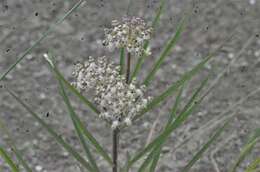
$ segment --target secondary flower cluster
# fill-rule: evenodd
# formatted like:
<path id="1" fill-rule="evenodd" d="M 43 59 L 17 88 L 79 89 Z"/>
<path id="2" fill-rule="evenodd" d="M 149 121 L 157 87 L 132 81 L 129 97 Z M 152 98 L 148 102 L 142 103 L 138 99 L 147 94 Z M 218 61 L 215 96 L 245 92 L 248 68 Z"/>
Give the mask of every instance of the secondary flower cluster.
<path id="1" fill-rule="evenodd" d="M 131 125 L 133 117 L 137 115 L 146 107 L 148 102 L 150 98 L 145 98 L 144 92 L 145 86 L 137 87 L 136 80 L 129 84 L 126 83 L 126 79 L 119 74 L 119 68 L 113 64 L 109 63 L 108 62 L 106 57 L 100 57 L 96 59 L 90 57 L 84 64 L 80 63 L 76 64 L 75 70 L 72 74 L 76 77 L 76 81 L 74 84 L 77 88 L 83 91 L 93 89 L 96 97 L 94 99 L 101 112 L 100 117 L 110 122 L 113 129 L 117 128 L 124 125 Z"/>
<path id="2" fill-rule="evenodd" d="M 145 40 L 149 40 L 151 36 L 152 30 L 152 28 L 147 26 L 143 19 L 137 17 L 127 18 L 129 17 L 124 17 L 121 22 L 114 20 L 112 22 L 112 28 L 107 28 L 103 31 L 105 31 L 105 38 L 102 44 L 112 50 L 115 48 L 126 48 L 128 52 L 132 53 L 137 56 L 143 55 L 141 54 L 144 53 L 150 54 L 150 51 L 145 51 L 143 47 L 144 45 Z"/>

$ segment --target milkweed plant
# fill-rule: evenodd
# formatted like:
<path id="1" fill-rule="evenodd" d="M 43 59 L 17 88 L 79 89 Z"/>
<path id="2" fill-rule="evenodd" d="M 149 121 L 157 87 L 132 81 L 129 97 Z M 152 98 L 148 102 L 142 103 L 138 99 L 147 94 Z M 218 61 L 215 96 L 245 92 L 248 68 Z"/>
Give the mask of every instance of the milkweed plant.
<path id="1" fill-rule="evenodd" d="M 138 74 L 146 60 L 151 54 L 150 42 L 162 14 L 165 1 L 161 0 L 161 3 L 153 21 L 149 25 L 145 20 L 140 17 L 134 16 L 125 16 L 120 19 L 111 21 L 110 27 L 104 29 L 104 35 L 102 43 L 103 48 L 113 52 L 119 52 L 120 56 L 115 58 L 119 58 L 120 63 L 110 62 L 106 56 L 98 57 L 94 54 L 87 57 L 84 61 L 76 63 L 72 75 L 74 79 L 71 81 L 66 80 L 63 75 L 56 66 L 54 57 L 52 53 L 46 53 L 44 56 L 50 69 L 58 80 L 60 93 L 65 103 L 79 140 L 82 146 L 83 152 L 78 152 L 61 137 L 50 125 L 40 118 L 38 114 L 33 110 L 13 91 L 7 88 L 6 89 L 32 116 L 70 155 L 76 159 L 82 171 L 99 172 L 101 171 L 99 164 L 95 157 L 100 155 L 107 164 L 107 171 L 119 172 L 127 172 L 135 170 L 139 172 L 151 172 L 156 171 L 162 149 L 165 143 L 173 131 L 182 125 L 184 121 L 188 118 L 207 94 L 201 93 L 205 86 L 207 85 L 208 77 L 203 80 L 183 108 L 179 110 L 180 99 L 185 83 L 189 82 L 198 72 L 202 70 L 206 63 L 213 58 L 223 45 L 221 45 L 215 51 L 210 53 L 199 63 L 193 68 L 182 76 L 175 82 L 156 96 L 151 97 L 147 90 L 164 60 L 171 52 L 180 38 L 190 14 L 185 14 L 177 26 L 176 31 L 164 46 L 161 53 L 143 81 L 138 80 Z M 144 120 L 146 113 L 157 107 L 169 97 L 173 96 L 174 93 L 176 97 L 173 107 L 169 113 L 168 120 L 160 134 L 147 144 L 143 146 L 134 154 L 127 154 L 127 158 L 126 162 L 122 162 L 119 158 L 120 133 L 128 131 L 123 129 L 135 124 L 136 120 Z M 113 141 L 111 153 L 97 141 L 93 135 L 87 128 L 76 113 L 67 95 L 67 89 L 74 94 L 89 108 L 98 116 L 98 120 L 103 120 L 112 133 L 111 136 Z M 181 171 L 184 172 L 190 171 L 191 167 L 199 160 L 202 155 L 209 147 L 221 134 L 232 118 L 227 118 L 222 125 L 217 128 L 212 135 L 184 167 Z M 30 172 L 34 171 L 30 164 L 24 160 L 21 151 L 16 147 L 15 142 L 5 125 L 4 122 L 0 121 L 0 126 L 3 132 L 9 136 L 9 145 L 16 158 L 25 171 Z M 230 169 L 230 172 L 235 172 L 238 166 L 249 152 L 253 149 L 260 135 L 258 129 L 242 150 L 234 164 Z M 0 145 L 0 155 L 10 167 L 11 171 L 16 172 L 20 171 L 20 168 L 4 148 Z M 2 80 L 39 42 L 48 35 L 52 28 L 51 26 L 45 35 L 24 53 L 0 78 Z M 78 8 L 83 1 L 79 1 L 62 19 L 57 21 L 56 24 L 60 23 L 71 13 Z M 260 161 L 257 159 L 248 167 L 247 172 L 256 170 Z M 92 98 L 86 98 L 89 92 L 93 93 Z M 233 37 L 229 37 L 226 41 L 230 40 Z M 132 63 L 136 60 L 136 64 Z"/>

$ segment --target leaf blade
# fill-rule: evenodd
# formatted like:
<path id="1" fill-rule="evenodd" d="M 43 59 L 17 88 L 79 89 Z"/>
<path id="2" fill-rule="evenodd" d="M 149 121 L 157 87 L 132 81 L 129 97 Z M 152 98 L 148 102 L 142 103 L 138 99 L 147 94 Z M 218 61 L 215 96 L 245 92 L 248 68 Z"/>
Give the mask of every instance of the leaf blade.
<path id="1" fill-rule="evenodd" d="M 130 81 L 134 80 L 132 79 L 135 78 L 136 78 L 141 68 L 143 63 L 144 63 L 144 61 L 147 56 L 145 53 L 141 53 L 143 54 L 139 57 L 134 69 L 134 70 L 131 76 Z M 155 29 L 155 28 L 159 22 L 160 18 L 162 14 L 163 9 L 165 5 L 165 1 L 167 0 L 161 0 L 160 3 L 160 5 L 155 17 L 152 23 L 152 28 Z M 144 46 L 144 50 L 148 50 L 147 49 L 149 46 L 149 41 L 145 41 Z"/>
<path id="2" fill-rule="evenodd" d="M 16 157 L 22 165 L 27 172 L 32 172 L 32 170 L 25 160 L 22 158 L 22 154 L 16 146 L 14 141 L 6 126 L 2 120 L 0 118 L 0 128 L 3 130 L 0 130 L 4 132 L 3 133 L 7 135 L 10 141 L 7 142 L 10 147 L 11 147 Z"/>
<path id="3" fill-rule="evenodd" d="M 235 172 L 237 168 L 242 162 L 245 158 L 252 150 L 256 144 L 259 139 L 260 141 L 260 128 L 259 128 L 255 130 L 254 134 L 250 137 L 245 145 L 242 149 L 237 159 L 234 164 L 230 169 L 229 172 Z"/>
<path id="4" fill-rule="evenodd" d="M 73 115 L 74 118 L 80 127 L 80 128 L 85 136 L 92 144 L 95 148 L 98 153 L 110 164 L 112 165 L 113 163 L 111 158 L 99 143 L 95 138 L 84 126 L 80 119 L 79 119 L 77 115 Z M 67 86 L 74 94 L 79 95 L 79 97 L 84 103 L 84 101 L 88 102 L 85 104 L 89 105 L 87 103 L 92 103 L 89 101 L 83 96 L 72 86 L 71 86 L 61 74 L 55 64 L 52 54 L 49 54 L 47 60 L 48 63 L 51 69 L 54 73 L 56 77 L 57 80 L 63 85 L 62 83 L 66 84 Z M 99 112 L 95 107 L 93 104 L 94 109 L 91 109 L 95 111 L 93 112 L 99 113 Z"/>
<path id="5" fill-rule="evenodd" d="M 187 13 L 181 20 L 177 27 L 177 29 L 174 35 L 167 43 L 160 55 L 158 60 L 157 60 L 153 66 L 151 71 L 150 71 L 145 79 L 143 85 L 144 83 L 147 87 L 151 81 L 154 77 L 156 73 L 159 69 L 164 60 L 169 54 L 172 49 L 176 46 L 176 44 L 180 37 L 182 32 L 184 31 L 185 26 L 187 19 L 189 15 Z"/>
<path id="6" fill-rule="evenodd" d="M 227 120 L 224 124 L 224 125 L 217 129 L 217 130 L 213 136 L 214 137 L 211 137 L 195 155 L 184 168 L 182 171 L 183 172 L 188 172 L 195 163 L 196 161 L 200 159 L 202 155 L 208 148 L 220 135 L 228 125 L 230 120 Z"/>
<path id="7" fill-rule="evenodd" d="M 6 89 L 9 94 L 19 103 L 24 107 L 39 124 L 46 129 L 49 134 L 53 136 L 58 143 L 69 153 L 84 167 L 88 170 L 90 171 L 94 171 L 93 170 L 91 166 L 81 155 L 77 153 L 77 151 L 64 141 L 60 135 L 55 132 L 52 128 L 39 117 L 30 107 L 26 104 L 12 91 L 8 89 Z"/>
<path id="8" fill-rule="evenodd" d="M 55 66 L 53 63 L 53 59 L 51 55 L 52 54 L 48 54 L 45 58 L 48 63 L 48 64 L 54 73 L 57 78 L 63 82 L 61 83 L 64 83 L 69 90 L 74 94 L 87 106 L 94 112 L 97 114 L 99 114 L 100 113 L 98 109 L 94 106 L 94 104 L 82 95 L 81 95 L 79 91 L 68 82 L 60 72 Z"/>
<path id="9" fill-rule="evenodd" d="M 168 123 L 167 123 L 163 132 L 158 138 L 157 136 L 157 141 L 155 140 L 153 141 L 155 142 L 150 144 L 154 144 L 154 149 L 149 155 L 147 159 L 146 159 L 141 167 L 144 169 L 148 166 L 150 160 L 153 163 L 157 163 L 158 159 L 160 155 L 163 144 L 167 139 L 167 138 L 173 131 L 175 129 L 180 126 L 182 122 L 184 122 L 192 111 L 189 112 L 189 109 L 190 107 L 193 111 L 193 104 L 195 107 L 197 106 L 195 102 L 195 101 L 197 98 L 202 89 L 206 84 L 208 80 L 208 77 L 202 81 L 200 85 L 195 91 L 183 109 L 180 114 L 176 119 L 175 121 L 172 121 L 171 116 L 170 117 Z M 177 100 L 174 106 L 175 110 L 178 106 L 179 100 Z M 156 164 L 152 164 L 151 167 L 154 168 L 156 167 Z M 199 102 L 201 102 L 204 97 L 199 98 Z M 180 94 L 179 94 L 176 99 L 180 99 L 179 98 Z M 190 113 L 186 113 L 188 114 L 185 113 L 188 112 Z M 152 156 L 153 158 L 153 159 L 151 158 Z"/>
<path id="10" fill-rule="evenodd" d="M 53 26 L 51 24 L 49 27 L 35 43 L 30 47 L 24 51 L 20 57 L 18 57 L 16 61 L 0 76 L 0 81 L 4 79 L 8 73 L 12 71 L 16 66 L 21 61 L 24 59 L 27 54 L 31 52 L 33 48 L 34 48 L 40 43 L 44 40 L 44 38 L 48 36 L 51 32 L 53 30 Z M 61 23 L 73 12 L 85 1 L 83 0 L 79 0 L 66 14 L 55 22 L 54 25 L 57 25 Z"/>
<path id="11" fill-rule="evenodd" d="M 0 148 L 0 157 L 2 157 L 7 164 L 8 164 L 12 171 L 13 172 L 19 172 L 19 170 L 17 166 L 8 154 L 1 145 Z"/>
<path id="12" fill-rule="evenodd" d="M 95 172 L 99 172 L 99 170 L 95 160 L 92 154 L 89 149 L 87 144 L 82 133 L 82 129 L 80 124 L 79 123 L 78 118 L 74 110 L 66 93 L 63 85 L 60 80 L 60 82 L 59 83 L 61 95 L 62 96 L 65 103 L 69 112 L 69 115 L 72 121 L 77 134 L 83 148 L 87 157 L 88 158 L 90 163 L 93 168 L 93 169 Z"/>

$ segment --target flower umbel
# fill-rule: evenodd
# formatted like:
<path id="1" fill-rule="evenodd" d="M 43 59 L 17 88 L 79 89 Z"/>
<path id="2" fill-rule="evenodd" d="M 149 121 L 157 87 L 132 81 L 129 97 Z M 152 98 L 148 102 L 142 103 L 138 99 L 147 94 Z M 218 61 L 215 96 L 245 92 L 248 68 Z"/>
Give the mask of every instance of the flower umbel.
<path id="1" fill-rule="evenodd" d="M 75 86 L 79 89 L 83 91 L 88 90 L 94 90 L 95 95 L 94 100 L 101 112 L 99 115 L 102 118 L 110 122 L 113 129 L 117 128 L 123 125 L 131 125 L 133 117 L 137 115 L 146 107 L 148 102 L 150 98 L 145 98 L 144 91 L 145 93 L 145 86 L 138 87 L 136 82 L 134 79 L 131 84 L 127 84 L 125 78 L 119 74 L 119 69 L 116 65 L 112 64 L 107 61 L 106 57 L 100 57 L 96 59 L 90 57 L 84 64 L 80 63 L 76 64 L 75 70 L 73 73 L 76 78 Z"/>
<path id="2" fill-rule="evenodd" d="M 142 18 L 136 17 L 128 18 L 130 17 L 124 17 L 121 22 L 114 20 L 112 22 L 112 28 L 106 28 L 105 31 L 105 38 L 102 44 L 112 50 L 115 48 L 126 48 L 128 52 L 129 52 L 137 56 L 139 56 L 143 54 L 141 53 L 145 53 L 143 46 L 144 46 L 144 41 L 150 39 L 152 31 L 152 28 L 147 26 L 147 25 Z M 150 53 L 149 51 L 148 54 Z"/>

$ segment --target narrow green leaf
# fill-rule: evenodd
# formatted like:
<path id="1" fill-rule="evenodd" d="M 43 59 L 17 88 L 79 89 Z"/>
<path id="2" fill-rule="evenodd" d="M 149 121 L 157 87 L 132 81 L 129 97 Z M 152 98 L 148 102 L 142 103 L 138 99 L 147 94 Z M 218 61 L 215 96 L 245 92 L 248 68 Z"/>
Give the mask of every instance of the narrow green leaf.
<path id="1" fill-rule="evenodd" d="M 163 131 L 163 133 L 158 136 L 142 150 L 137 153 L 131 160 L 129 164 L 129 168 L 131 166 L 137 161 L 141 158 L 148 152 L 156 146 L 158 147 L 162 145 L 170 134 L 183 123 L 194 110 L 203 99 L 205 97 L 203 97 L 194 102 L 194 104 L 186 111 L 181 113 L 172 124 Z"/>
<path id="2" fill-rule="evenodd" d="M 154 154 L 153 153 L 153 158 L 152 163 L 150 167 L 149 172 L 155 172 L 155 170 L 157 166 L 158 161 L 159 161 L 162 148 L 162 146 L 161 146 L 157 148 L 156 147 Z"/>
<path id="3" fill-rule="evenodd" d="M 141 68 L 143 63 L 144 63 L 145 58 L 147 57 L 146 53 L 141 53 L 143 54 L 139 57 L 134 69 L 133 74 L 131 76 L 130 81 L 132 81 L 132 79 L 137 77 L 137 75 Z M 155 18 L 153 20 L 152 24 L 152 28 L 155 30 L 156 27 L 159 22 L 163 9 L 165 5 L 165 1 L 167 0 L 161 0 L 160 3 L 159 9 L 157 11 Z M 149 46 L 149 41 L 145 41 L 144 46 L 144 50 L 146 51 Z"/>
<path id="4" fill-rule="evenodd" d="M 87 105 L 93 108 L 94 112 L 99 113 L 97 109 L 96 109 L 94 105 L 92 107 L 92 104 L 83 96 L 72 86 L 71 86 L 61 74 L 55 64 L 53 56 L 50 53 L 47 57 L 46 55 L 45 57 L 47 60 L 50 67 L 55 74 L 56 77 L 58 81 L 67 85 L 70 90 L 71 91 L 75 94 Z M 77 115 L 72 116 L 74 117 L 77 123 L 85 136 L 95 148 L 98 153 L 110 164 L 113 165 L 112 160 L 105 150 L 103 148 L 98 142 L 95 138 L 86 128 L 78 117 Z"/>
<path id="5" fill-rule="evenodd" d="M 94 171 L 99 172 L 99 170 L 95 160 L 93 157 L 93 156 L 90 151 L 88 146 L 82 133 L 82 126 L 79 124 L 78 117 L 73 109 L 73 108 L 65 91 L 63 85 L 60 80 L 60 82 L 59 83 L 61 95 L 62 96 L 65 103 L 68 109 L 70 115 L 71 121 L 72 119 L 73 124 L 78 136 L 83 148 L 88 159 L 90 163 L 93 168 Z"/>
<path id="6" fill-rule="evenodd" d="M 16 146 L 14 140 L 8 130 L 3 121 L 0 118 L 0 127 L 2 132 L 8 136 L 9 141 L 7 141 L 8 144 L 12 149 L 16 157 L 22 165 L 27 172 L 32 172 L 32 170 L 27 163 L 22 157 L 22 155 L 21 151 L 18 150 Z"/>
<path id="7" fill-rule="evenodd" d="M 85 1 L 83 0 L 79 0 L 67 13 L 55 22 L 54 25 L 50 25 L 49 27 L 35 43 L 30 47 L 24 51 L 20 57 L 18 57 L 16 61 L 0 76 L 0 81 L 4 79 L 8 73 L 14 69 L 18 63 L 24 59 L 26 55 L 30 53 L 32 50 L 34 48 L 44 40 L 44 38 L 48 36 L 52 31 L 54 27 L 55 26 L 61 23 L 73 12 Z"/>
<path id="8" fill-rule="evenodd" d="M 4 149 L 4 148 L 0 146 L 0 155 L 3 159 L 9 166 L 11 168 L 12 172 L 19 172 L 19 170 L 17 166 L 10 157 Z"/>
<path id="9" fill-rule="evenodd" d="M 160 3 L 160 5 L 156 13 L 156 15 L 152 23 L 152 28 L 155 28 L 158 24 L 160 20 L 161 14 L 162 16 L 162 12 L 165 6 L 166 0 L 161 0 Z"/>
<path id="10" fill-rule="evenodd" d="M 176 99 L 170 114 L 169 117 L 167 124 L 165 127 L 165 129 L 170 126 L 170 125 L 174 120 L 175 118 L 176 120 L 176 114 L 180 101 L 181 96 L 183 91 L 184 85 L 179 89 L 178 95 L 177 93 Z M 150 156 L 153 158 L 149 161 L 152 161 L 150 167 L 149 172 L 154 172 L 156 168 L 157 164 L 159 160 L 162 148 L 162 144 L 161 146 L 156 147 L 149 156 Z"/>
<path id="11" fill-rule="evenodd" d="M 205 77 L 207 78 L 203 80 L 199 87 L 191 97 L 188 102 L 185 106 L 182 111 L 184 112 L 185 111 L 189 108 L 190 108 L 190 107 L 194 102 L 197 98 L 199 94 L 206 84 L 207 84 L 209 77 Z"/>
<path id="12" fill-rule="evenodd" d="M 227 120 L 224 124 L 223 126 L 219 127 L 215 133 L 203 146 L 193 157 L 189 162 L 184 168 L 182 171 L 183 172 L 188 172 L 195 163 L 201 158 L 203 154 L 209 147 L 220 135 L 228 125 L 230 120 Z"/>
<path id="13" fill-rule="evenodd" d="M 249 137 L 249 139 L 246 144 L 242 149 L 237 159 L 234 164 L 230 169 L 229 172 L 235 172 L 237 168 L 242 162 L 246 157 L 251 152 L 255 145 L 256 145 L 257 141 L 259 141 L 260 137 L 260 128 L 256 129 L 253 135 Z"/>
<path id="14" fill-rule="evenodd" d="M 251 163 L 247 168 L 245 172 L 259 172 L 257 170 L 257 166 L 260 166 L 260 157 L 258 158 Z"/>
<path id="15" fill-rule="evenodd" d="M 45 56 L 45 58 L 47 61 L 50 67 L 54 73 L 57 78 L 63 82 L 70 91 L 74 94 L 87 106 L 94 112 L 97 114 L 99 114 L 100 113 L 98 109 L 95 106 L 95 105 L 88 100 L 74 87 L 68 82 L 55 66 L 54 67 L 53 60 L 50 58 L 52 57 L 50 53 L 49 55 Z"/>
<path id="16" fill-rule="evenodd" d="M 30 107 L 26 104 L 13 92 L 8 89 L 7 88 L 8 93 L 27 110 L 38 123 L 47 130 L 49 134 L 53 136 L 58 143 L 68 152 L 84 167 L 88 170 L 91 171 L 93 171 L 93 169 L 89 163 L 79 154 L 78 154 L 76 150 L 64 141 L 60 135 L 55 132 L 52 128 L 39 117 Z"/>
<path id="17" fill-rule="evenodd" d="M 120 74 L 122 75 L 124 73 L 125 63 L 125 50 L 126 49 L 122 48 L 120 50 Z"/>
<path id="18" fill-rule="evenodd" d="M 158 60 L 157 60 L 152 68 L 153 69 L 149 72 L 147 77 L 145 78 L 144 83 L 145 85 L 149 85 L 149 84 L 155 75 L 156 73 L 159 69 L 165 58 L 169 55 L 171 51 L 175 46 L 181 35 L 181 34 L 184 30 L 187 19 L 189 15 L 185 15 L 180 22 L 177 27 L 176 33 L 174 35 L 168 42 L 165 46 Z"/>
<path id="19" fill-rule="evenodd" d="M 194 94 L 193 94 L 188 102 L 183 109 L 180 114 L 181 118 L 178 118 L 173 123 L 173 121 L 170 116 L 169 120 L 162 134 L 160 135 L 164 136 L 162 135 L 166 136 L 163 138 L 162 136 L 161 140 L 156 143 L 154 150 L 150 153 L 148 157 L 144 162 L 142 166 L 143 170 L 144 169 L 148 166 L 149 162 L 153 160 L 153 163 L 157 163 L 158 159 L 160 155 L 163 144 L 167 139 L 168 136 L 164 134 L 167 132 L 169 136 L 170 134 L 173 130 L 170 129 L 172 126 L 170 125 L 175 123 L 176 127 L 176 128 L 181 125 L 182 122 L 185 121 L 188 116 L 183 116 L 181 115 L 186 113 L 185 112 L 195 104 L 195 100 L 197 99 L 198 95 L 202 89 L 206 84 L 208 80 L 208 76 L 205 80 L 203 80 L 199 87 L 195 90 Z M 180 100 L 176 100 L 174 107 L 176 109 L 177 109 L 179 101 Z M 156 166 L 156 164 L 152 164 L 152 166 L 150 167 L 155 168 Z M 181 95 L 177 95 L 177 98 L 175 99 L 179 99 L 178 97 Z M 168 130 L 169 130 L 171 131 L 169 133 Z M 203 99 L 202 97 L 200 101 Z M 177 120 L 179 119 L 179 121 Z M 184 117 L 186 118 L 183 118 Z M 152 157 L 154 158 L 151 158 Z"/>
<path id="20" fill-rule="evenodd" d="M 179 106 L 181 98 L 181 96 L 183 92 L 184 84 L 179 90 L 175 100 L 175 102 L 171 110 L 167 124 L 168 127 L 174 120 L 175 119 L 176 119 L 177 110 Z"/>
<path id="21" fill-rule="evenodd" d="M 198 64 L 192 69 L 184 74 L 182 76 L 179 80 L 171 85 L 168 89 L 158 96 L 154 98 L 140 114 L 140 115 L 135 117 L 134 120 L 138 119 L 139 118 L 145 114 L 147 112 L 155 108 L 156 107 L 167 98 L 170 96 L 180 87 L 187 81 L 188 81 L 203 68 L 206 63 L 220 51 L 223 46 L 225 42 L 230 40 L 233 36 L 233 34 L 231 34 L 231 36 L 226 39 L 214 52 L 210 53 Z"/>

